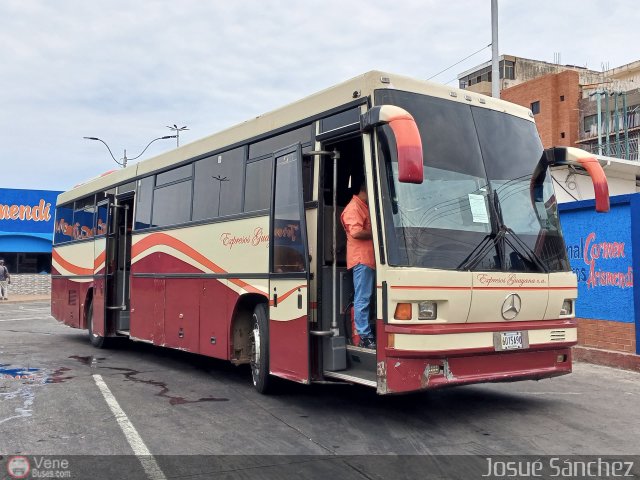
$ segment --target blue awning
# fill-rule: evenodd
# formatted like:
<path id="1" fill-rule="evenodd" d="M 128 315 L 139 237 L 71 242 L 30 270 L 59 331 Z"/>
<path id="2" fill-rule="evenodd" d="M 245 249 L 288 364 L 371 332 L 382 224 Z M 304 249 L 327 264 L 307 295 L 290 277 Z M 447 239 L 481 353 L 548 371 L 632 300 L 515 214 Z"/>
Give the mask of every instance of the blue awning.
<path id="1" fill-rule="evenodd" d="M 51 253 L 52 249 L 52 234 L 38 233 L 30 233 L 0 232 L 0 252 L 9 253 Z"/>

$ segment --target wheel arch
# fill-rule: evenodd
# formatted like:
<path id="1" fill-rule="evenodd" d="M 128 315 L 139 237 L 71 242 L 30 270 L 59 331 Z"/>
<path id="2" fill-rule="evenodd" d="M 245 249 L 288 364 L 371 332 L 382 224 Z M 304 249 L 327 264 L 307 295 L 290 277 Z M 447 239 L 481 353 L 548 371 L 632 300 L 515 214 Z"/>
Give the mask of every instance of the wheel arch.
<path id="1" fill-rule="evenodd" d="M 250 341 L 250 334 L 253 328 L 252 321 L 252 317 L 255 307 L 260 304 L 268 305 L 268 298 L 264 295 L 253 293 L 249 293 L 239 297 L 235 305 L 232 316 L 229 333 L 229 344 L 230 360 L 235 364 L 248 364 L 250 361 L 251 350 Z"/>
<path id="2" fill-rule="evenodd" d="M 82 313 L 79 327 L 82 329 L 88 329 L 87 314 L 89 307 L 93 300 L 93 283 L 88 289 L 85 295 L 84 301 L 82 305 Z"/>

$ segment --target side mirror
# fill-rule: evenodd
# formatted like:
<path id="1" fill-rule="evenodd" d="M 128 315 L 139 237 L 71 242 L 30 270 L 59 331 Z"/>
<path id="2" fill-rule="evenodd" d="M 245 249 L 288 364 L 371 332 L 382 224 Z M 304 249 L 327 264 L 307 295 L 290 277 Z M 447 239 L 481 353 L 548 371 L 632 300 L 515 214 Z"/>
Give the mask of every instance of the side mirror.
<path id="1" fill-rule="evenodd" d="M 384 105 L 372 108 L 361 116 L 360 120 L 361 130 L 367 132 L 378 126 L 388 124 L 393 133 L 397 150 L 398 168 L 398 182 L 421 184 L 424 176 L 422 143 L 417 125 L 412 115 L 402 108 L 391 105 Z"/>
<path id="2" fill-rule="evenodd" d="M 608 184 L 604 170 L 593 154 L 577 148 L 571 147 L 553 147 L 545 150 L 541 161 L 546 161 L 547 166 L 554 166 L 571 165 L 583 168 L 591 178 L 593 184 L 595 197 L 595 207 L 596 211 L 601 213 L 608 212 L 610 208 Z"/>

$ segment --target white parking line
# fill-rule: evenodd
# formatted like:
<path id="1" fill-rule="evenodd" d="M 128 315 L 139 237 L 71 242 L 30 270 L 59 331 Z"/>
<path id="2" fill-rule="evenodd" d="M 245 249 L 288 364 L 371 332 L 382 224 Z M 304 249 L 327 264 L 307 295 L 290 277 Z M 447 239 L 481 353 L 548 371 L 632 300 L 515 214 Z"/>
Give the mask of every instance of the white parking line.
<path id="1" fill-rule="evenodd" d="M 114 396 L 100 375 L 94 373 L 93 377 L 106 402 L 116 419 L 128 442 L 141 463 L 148 477 L 153 480 L 166 480 L 165 476 L 141 437 L 122 409 Z"/>
<path id="2" fill-rule="evenodd" d="M 546 392 L 526 392 L 521 391 L 515 393 L 530 395 L 582 395 L 582 393 L 580 392 L 556 392 L 552 391 Z"/>
<path id="3" fill-rule="evenodd" d="M 46 319 L 48 318 L 44 316 L 40 316 L 38 317 L 22 317 L 7 319 L 0 319 L 0 322 L 23 321 L 32 320 L 41 320 Z"/>

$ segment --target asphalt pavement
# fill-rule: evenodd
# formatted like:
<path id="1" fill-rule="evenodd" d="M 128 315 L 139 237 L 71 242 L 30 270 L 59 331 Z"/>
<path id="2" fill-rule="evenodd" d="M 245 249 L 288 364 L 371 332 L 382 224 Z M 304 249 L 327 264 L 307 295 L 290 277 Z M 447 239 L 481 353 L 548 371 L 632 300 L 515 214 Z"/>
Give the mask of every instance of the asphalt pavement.
<path id="1" fill-rule="evenodd" d="M 154 465 L 166 473 L 166 455 L 244 455 L 249 461 L 259 455 L 281 458 L 322 458 L 367 455 L 477 455 L 637 455 L 640 448 L 640 374 L 588 364 L 575 364 L 572 375 L 539 381 L 468 386 L 401 396 L 380 397 L 371 388 L 342 384 L 300 385 L 281 381 L 277 393 L 264 397 L 253 390 L 248 368 L 192 354 L 123 340 L 110 350 L 96 350 L 89 344 L 86 332 L 70 328 L 50 318 L 48 302 L 0 304 L 0 453 L 7 455 L 125 455 L 122 465 L 138 457 L 161 459 Z M 366 475 L 350 464 L 354 478 L 376 478 L 375 472 Z M 153 465 L 138 472 L 142 478 L 155 478 Z M 363 459 L 365 467 L 376 462 Z"/>

